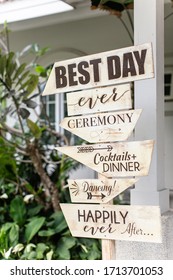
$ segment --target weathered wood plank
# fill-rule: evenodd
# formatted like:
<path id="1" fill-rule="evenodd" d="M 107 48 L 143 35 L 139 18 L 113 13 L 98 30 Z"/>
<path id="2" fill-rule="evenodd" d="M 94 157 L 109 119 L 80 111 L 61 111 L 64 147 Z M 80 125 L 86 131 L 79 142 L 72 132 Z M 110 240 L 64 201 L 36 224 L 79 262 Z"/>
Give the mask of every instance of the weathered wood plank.
<path id="1" fill-rule="evenodd" d="M 132 108 L 131 85 L 129 84 L 123 84 L 125 85 L 110 86 L 106 87 L 94 88 L 89 90 L 85 90 L 76 92 L 67 93 L 67 104 L 68 116 L 92 113 L 95 113 L 109 111 L 113 111 L 125 109 L 130 109 Z"/>
<path id="2" fill-rule="evenodd" d="M 75 180 L 69 179 L 68 182 L 71 199 L 72 202 L 77 203 L 106 203 L 108 202 L 131 186 L 135 184 L 138 180 L 139 179 L 110 179 L 103 177 L 105 178 L 99 179 L 85 179 Z"/>
<path id="3" fill-rule="evenodd" d="M 82 57 L 63 61 L 55 63 L 51 72 L 44 90 L 43 95 L 48 95 L 57 93 L 61 93 L 74 91 L 109 85 L 113 85 L 123 83 L 125 83 L 137 80 L 150 78 L 154 77 L 153 57 L 152 52 L 152 47 L 150 43 L 146 43 L 138 46 L 134 46 L 120 49 Z"/>
<path id="4" fill-rule="evenodd" d="M 60 126 L 65 129 L 87 141 L 90 143 L 97 143 L 119 141 L 123 141 L 128 139 L 134 129 L 142 111 L 141 109 L 135 109 L 137 110 L 132 110 L 115 112 L 95 114 L 75 117 L 66 117 L 61 121 Z"/>
<path id="5" fill-rule="evenodd" d="M 160 208 L 157 206 L 140 206 L 118 205 L 105 205 L 73 204 L 62 204 L 60 205 L 70 230 L 73 236 L 80 237 L 117 240 L 148 242 L 162 243 L 161 226 L 161 219 Z"/>
<path id="6" fill-rule="evenodd" d="M 61 152 L 69 156 L 85 165 L 107 177 L 121 177 L 144 176 L 148 175 L 152 154 L 154 144 L 154 140 L 147 140 L 143 141 L 122 142 L 102 144 L 84 145 L 80 146 L 60 147 L 55 148 Z"/>

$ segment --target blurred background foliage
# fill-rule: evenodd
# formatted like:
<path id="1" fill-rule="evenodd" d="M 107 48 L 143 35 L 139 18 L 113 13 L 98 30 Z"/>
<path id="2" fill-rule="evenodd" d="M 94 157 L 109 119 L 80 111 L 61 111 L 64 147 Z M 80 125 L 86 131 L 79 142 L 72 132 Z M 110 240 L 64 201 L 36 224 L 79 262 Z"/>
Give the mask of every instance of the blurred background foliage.
<path id="1" fill-rule="evenodd" d="M 58 145 L 68 145 L 68 141 L 65 136 L 60 134 L 52 128 L 44 107 L 41 95 L 41 86 L 47 80 L 50 70 L 39 64 L 39 58 L 46 54 L 48 48 L 42 48 L 37 44 L 31 44 L 19 52 L 14 52 L 10 50 L 9 45 L 10 32 L 5 25 L 0 35 L 0 259 L 22 259 L 26 260 L 35 259 L 39 260 L 64 259 L 101 259 L 101 245 L 99 240 L 72 237 L 60 208 L 60 202 L 70 202 L 69 193 L 66 187 L 70 171 L 75 169 L 79 166 L 75 161 L 63 155 L 59 155 L 54 147 Z M 31 118 L 33 111 L 37 117 L 35 121 Z M 28 62 L 27 56 L 32 60 Z"/>

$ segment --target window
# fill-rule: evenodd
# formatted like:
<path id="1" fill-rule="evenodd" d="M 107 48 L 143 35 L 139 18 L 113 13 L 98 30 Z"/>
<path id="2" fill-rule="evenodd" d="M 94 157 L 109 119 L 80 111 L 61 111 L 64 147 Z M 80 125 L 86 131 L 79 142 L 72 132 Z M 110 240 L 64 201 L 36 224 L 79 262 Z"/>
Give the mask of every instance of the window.
<path id="1" fill-rule="evenodd" d="M 49 121 L 51 126 L 54 130 L 55 130 L 65 135 L 71 145 L 73 145 L 79 142 L 79 137 L 78 137 L 70 132 L 60 127 L 60 123 L 63 118 L 67 116 L 67 107 L 66 94 L 64 93 L 60 94 L 55 94 L 46 96 L 42 96 L 43 103 L 42 110 L 40 118 L 41 118 L 43 124 L 48 124 Z M 45 115 L 45 111 L 48 118 L 47 120 L 45 116 Z"/>
<path id="2" fill-rule="evenodd" d="M 164 93 L 165 101 L 173 101 L 173 69 L 166 69 L 164 77 Z"/>
<path id="3" fill-rule="evenodd" d="M 57 128 L 56 127 L 56 121 L 55 116 L 56 108 L 55 95 L 50 95 L 48 96 L 43 96 L 42 98 L 43 102 L 42 113 L 41 111 L 41 116 L 40 116 L 43 122 L 47 124 L 48 122 L 48 120 L 46 118 L 44 113 L 46 113 L 46 114 L 49 118 L 50 124 L 53 129 Z"/>
<path id="4" fill-rule="evenodd" d="M 74 134 L 64 129 L 63 128 L 63 132 L 64 134 L 67 138 L 70 144 L 71 145 L 75 145 L 80 143 L 81 138 L 80 138 Z M 67 101 L 66 94 L 64 94 L 62 95 L 63 109 L 64 110 L 63 113 L 64 113 L 61 119 L 62 119 L 67 116 L 68 116 L 67 107 Z"/>

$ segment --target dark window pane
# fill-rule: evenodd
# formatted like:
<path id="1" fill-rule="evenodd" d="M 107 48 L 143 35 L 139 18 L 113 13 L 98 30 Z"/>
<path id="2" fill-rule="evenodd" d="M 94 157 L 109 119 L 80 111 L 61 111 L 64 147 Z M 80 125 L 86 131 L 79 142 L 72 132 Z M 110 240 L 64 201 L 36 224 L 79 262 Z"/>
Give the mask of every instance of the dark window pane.
<path id="1" fill-rule="evenodd" d="M 55 104 L 49 104 L 49 117 L 51 122 L 55 122 Z"/>
<path id="2" fill-rule="evenodd" d="M 165 74 L 164 78 L 165 76 L 165 84 L 171 84 L 171 80 L 172 76 L 171 74 Z"/>
<path id="3" fill-rule="evenodd" d="M 50 95 L 49 97 L 49 101 L 55 101 L 55 95 Z"/>
<path id="4" fill-rule="evenodd" d="M 169 86 L 165 86 L 165 93 L 164 91 L 165 96 L 170 96 L 171 92 L 171 87 Z"/>

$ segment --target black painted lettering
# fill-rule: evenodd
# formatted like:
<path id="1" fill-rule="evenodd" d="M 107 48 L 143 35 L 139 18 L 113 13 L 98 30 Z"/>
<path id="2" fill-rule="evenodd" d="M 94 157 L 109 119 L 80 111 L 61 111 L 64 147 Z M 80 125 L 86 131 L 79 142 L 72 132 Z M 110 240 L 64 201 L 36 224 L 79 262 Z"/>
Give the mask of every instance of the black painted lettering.
<path id="1" fill-rule="evenodd" d="M 134 162 L 134 170 L 136 171 L 140 171 L 140 166 L 139 162 Z"/>
<path id="2" fill-rule="evenodd" d="M 108 78 L 109 80 L 116 79 L 120 78 L 121 76 L 121 62 L 119 56 L 112 56 L 107 58 L 108 72 Z"/>
<path id="3" fill-rule="evenodd" d="M 76 64 L 74 62 L 73 64 L 69 64 L 68 66 L 68 70 L 69 82 L 69 86 L 73 86 L 78 85 L 78 82 L 74 79 L 77 75 L 76 71 L 73 70 L 76 68 Z"/>
<path id="4" fill-rule="evenodd" d="M 90 65 L 93 65 L 93 74 L 94 82 L 99 82 L 100 81 L 99 68 L 99 63 L 101 63 L 101 59 L 95 59 L 90 61 Z"/>
<path id="5" fill-rule="evenodd" d="M 78 212 L 78 220 L 80 223 L 81 219 L 82 218 L 85 223 L 85 216 L 86 218 L 85 214 L 85 210 L 84 209 L 82 214 L 79 209 Z"/>
<path id="6" fill-rule="evenodd" d="M 89 127 L 90 126 L 89 123 L 89 119 L 88 118 L 84 118 L 83 121 L 83 127 Z"/>
<path id="7" fill-rule="evenodd" d="M 106 125 L 106 121 L 105 116 L 101 117 L 102 116 L 98 116 L 98 126 L 102 125 Z"/>
<path id="8" fill-rule="evenodd" d="M 56 84 L 56 88 L 62 88 L 67 86 L 67 81 L 66 72 L 66 68 L 63 66 L 58 66 L 60 67 L 55 67 L 55 74 Z"/>
<path id="9" fill-rule="evenodd" d="M 105 223 L 105 222 L 110 216 L 109 212 L 105 210 L 104 210 L 102 214 L 103 216 L 103 223 Z"/>
<path id="10" fill-rule="evenodd" d="M 128 212 L 127 210 L 126 213 L 123 214 L 120 210 L 119 212 L 120 214 L 123 219 L 123 223 L 125 224 L 126 223 L 126 219 Z"/>
<path id="11" fill-rule="evenodd" d="M 75 123 L 73 119 L 71 120 L 69 120 L 67 124 L 70 129 L 76 128 L 75 127 Z"/>
<path id="12" fill-rule="evenodd" d="M 132 53 L 125 53 L 123 57 L 123 77 L 133 76 L 137 75 L 134 62 L 133 58 Z"/>
<path id="13" fill-rule="evenodd" d="M 76 127 L 78 128 L 82 128 L 83 127 L 82 123 L 82 119 L 76 119 Z"/>
<path id="14" fill-rule="evenodd" d="M 90 81 L 90 77 L 89 72 L 85 69 L 89 67 L 89 66 L 88 62 L 84 61 L 83 61 L 79 63 L 78 66 L 78 71 L 81 75 L 82 73 L 82 76 L 79 76 L 79 83 L 83 85 L 88 84 Z"/>
<path id="15" fill-rule="evenodd" d="M 83 229 L 85 233 L 86 232 L 89 232 L 90 230 L 91 235 L 95 235 L 99 229 L 99 227 L 97 227 L 95 228 L 94 226 L 90 227 L 87 225 L 86 226 L 85 225 Z"/>
<path id="16" fill-rule="evenodd" d="M 98 221 L 102 216 L 102 215 L 101 211 L 97 210 L 95 212 L 95 220 L 96 224 Z"/>
<path id="17" fill-rule="evenodd" d="M 129 120 L 129 123 L 133 122 L 132 121 L 132 119 L 133 113 L 129 114 L 128 112 L 126 115 Z"/>
<path id="18" fill-rule="evenodd" d="M 139 71 L 139 73 L 140 75 L 145 74 L 145 70 L 144 65 L 146 57 L 147 49 L 145 49 L 141 51 L 141 58 L 138 51 L 135 51 L 133 52 L 138 65 Z"/>
<path id="19" fill-rule="evenodd" d="M 87 216 L 86 221 L 87 223 L 90 219 L 92 222 L 95 222 L 94 217 L 91 210 L 89 210 Z"/>
<path id="20" fill-rule="evenodd" d="M 97 119 L 96 117 L 91 117 L 90 121 L 92 128 L 94 126 L 98 126 Z"/>

